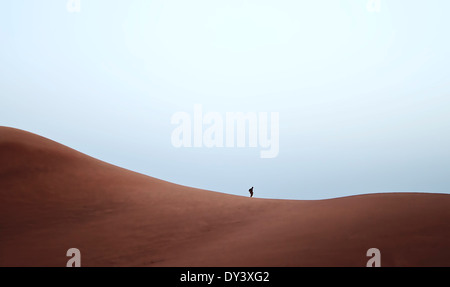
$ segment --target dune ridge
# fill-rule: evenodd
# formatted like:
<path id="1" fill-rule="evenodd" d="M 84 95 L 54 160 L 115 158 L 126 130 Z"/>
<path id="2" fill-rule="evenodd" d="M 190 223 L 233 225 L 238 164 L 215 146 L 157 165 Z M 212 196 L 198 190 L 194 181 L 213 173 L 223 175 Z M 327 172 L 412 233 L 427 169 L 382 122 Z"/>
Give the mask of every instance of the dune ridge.
<path id="1" fill-rule="evenodd" d="M 252 198 L 209 191 L 178 185 L 108 164 L 38 135 L 8 127 L 0 127 L 0 266 L 66 266 L 66 250 L 75 247 L 81 251 L 81 266 L 366 266 L 366 250 L 374 247 L 381 250 L 381 266 L 450 266 L 450 198 L 449 194 L 409 193 L 370 194 L 323 200 L 283 200 Z"/>

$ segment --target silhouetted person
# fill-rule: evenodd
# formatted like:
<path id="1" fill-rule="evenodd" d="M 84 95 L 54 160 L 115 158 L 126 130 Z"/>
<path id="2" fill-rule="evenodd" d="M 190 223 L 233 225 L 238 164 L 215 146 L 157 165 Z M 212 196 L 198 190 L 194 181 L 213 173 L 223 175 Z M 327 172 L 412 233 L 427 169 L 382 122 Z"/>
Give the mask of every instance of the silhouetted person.
<path id="1" fill-rule="evenodd" d="M 254 196 L 253 195 L 253 188 L 252 186 L 249 190 L 250 194 L 250 197 Z"/>

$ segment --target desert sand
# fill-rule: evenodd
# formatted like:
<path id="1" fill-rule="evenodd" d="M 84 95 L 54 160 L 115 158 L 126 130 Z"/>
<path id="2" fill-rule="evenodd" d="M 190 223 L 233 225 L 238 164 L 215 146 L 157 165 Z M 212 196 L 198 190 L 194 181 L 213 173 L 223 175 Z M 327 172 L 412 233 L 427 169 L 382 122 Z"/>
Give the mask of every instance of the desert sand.
<path id="1" fill-rule="evenodd" d="M 78 248 L 81 252 L 81 266 L 331 266 L 365 266 L 368 259 L 365 252 L 370 248 L 378 248 L 381 252 L 381 266 L 450 266 L 450 194 L 409 193 L 370 194 L 323 200 L 287 200 L 248 198 L 247 186 L 242 188 L 244 197 L 178 185 L 127 170 L 95 159 L 63 145 L 31 133 L 7 127 L 0 127 L 0 266 L 65 266 L 68 259 L 65 252 L 70 248 Z"/>

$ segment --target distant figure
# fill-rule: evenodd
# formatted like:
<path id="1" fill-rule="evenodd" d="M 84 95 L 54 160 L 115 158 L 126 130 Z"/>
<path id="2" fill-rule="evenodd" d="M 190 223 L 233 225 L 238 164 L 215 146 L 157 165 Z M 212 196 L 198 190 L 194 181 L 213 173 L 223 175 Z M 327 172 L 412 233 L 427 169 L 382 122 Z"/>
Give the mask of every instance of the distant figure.
<path id="1" fill-rule="evenodd" d="M 253 188 L 252 186 L 249 190 L 250 194 L 250 197 L 254 196 L 253 195 Z"/>

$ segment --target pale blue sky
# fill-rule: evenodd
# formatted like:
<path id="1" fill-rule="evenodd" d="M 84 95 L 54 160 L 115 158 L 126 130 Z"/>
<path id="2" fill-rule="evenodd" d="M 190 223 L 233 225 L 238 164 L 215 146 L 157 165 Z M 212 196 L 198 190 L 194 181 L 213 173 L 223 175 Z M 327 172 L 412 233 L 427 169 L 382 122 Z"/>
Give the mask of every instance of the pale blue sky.
<path id="1" fill-rule="evenodd" d="M 367 0 L 271 1 L 264 0 L 190 1 L 131 1 L 81 0 L 81 13 L 68 13 L 65 0 L 39 1 L 6 0 L 0 3 L 0 124 L 23 129 L 45 136 L 102 160 L 139 172 L 184 185 L 247 196 L 248 187 L 255 186 L 255 196 L 273 198 L 316 199 L 375 192 L 404 191 L 450 192 L 450 80 L 449 1 L 381 0 L 381 12 L 367 12 Z M 194 104 L 201 104 L 205 112 L 280 112 L 280 153 L 275 159 L 260 159 L 260 148 L 174 148 L 171 143 L 171 116 L 178 111 L 193 113 Z"/>

